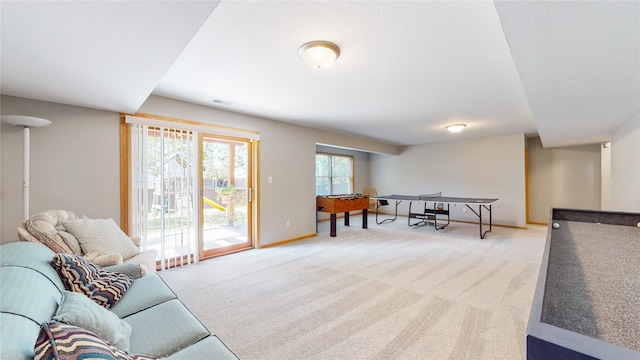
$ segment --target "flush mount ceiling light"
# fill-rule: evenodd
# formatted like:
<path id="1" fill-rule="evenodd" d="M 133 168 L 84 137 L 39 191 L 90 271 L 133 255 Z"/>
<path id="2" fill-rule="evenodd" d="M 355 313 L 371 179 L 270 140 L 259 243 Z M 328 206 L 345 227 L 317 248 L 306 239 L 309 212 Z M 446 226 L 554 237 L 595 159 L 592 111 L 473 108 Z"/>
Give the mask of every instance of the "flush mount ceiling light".
<path id="1" fill-rule="evenodd" d="M 324 41 L 311 41 L 302 45 L 298 51 L 298 55 L 308 64 L 312 67 L 317 68 L 322 68 L 330 66 L 340 55 L 340 50 L 338 46 L 330 42 Z"/>
<path id="2" fill-rule="evenodd" d="M 446 129 L 451 132 L 454 133 L 456 133 L 462 131 L 466 126 L 466 124 L 456 124 L 447 126 L 446 125 Z"/>

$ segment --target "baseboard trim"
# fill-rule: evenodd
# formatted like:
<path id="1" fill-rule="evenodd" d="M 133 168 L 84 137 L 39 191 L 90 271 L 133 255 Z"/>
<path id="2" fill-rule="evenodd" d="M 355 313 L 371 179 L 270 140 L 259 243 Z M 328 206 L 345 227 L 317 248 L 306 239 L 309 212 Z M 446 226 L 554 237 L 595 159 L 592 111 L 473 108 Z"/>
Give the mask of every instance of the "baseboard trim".
<path id="1" fill-rule="evenodd" d="M 310 234 L 308 235 L 294 238 L 281 241 L 262 245 L 262 244 L 257 247 L 258 249 L 272 247 L 282 245 L 289 243 L 306 239 L 317 236 L 317 234 Z"/>

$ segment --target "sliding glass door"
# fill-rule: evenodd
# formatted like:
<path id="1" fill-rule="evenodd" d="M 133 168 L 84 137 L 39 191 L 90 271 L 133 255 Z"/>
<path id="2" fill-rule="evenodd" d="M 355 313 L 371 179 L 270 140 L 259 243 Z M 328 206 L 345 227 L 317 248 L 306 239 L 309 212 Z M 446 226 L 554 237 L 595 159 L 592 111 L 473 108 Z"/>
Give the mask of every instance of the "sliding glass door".
<path id="1" fill-rule="evenodd" d="M 251 142 L 247 139 L 217 136 L 208 134 L 201 134 L 201 142 L 202 179 L 201 202 L 201 227 L 202 231 L 201 256 L 204 258 L 252 247 L 251 234 L 251 207 L 252 203 L 251 180 L 252 168 L 251 153 Z"/>
<path id="2" fill-rule="evenodd" d="M 158 251 L 157 267 L 161 269 L 187 264 L 206 258 L 252 247 L 252 220 L 253 148 L 257 140 L 221 135 L 213 135 L 187 129 L 153 126 L 131 122 L 128 129 L 127 186 L 127 233 L 142 238 L 143 248 L 152 248 Z"/>

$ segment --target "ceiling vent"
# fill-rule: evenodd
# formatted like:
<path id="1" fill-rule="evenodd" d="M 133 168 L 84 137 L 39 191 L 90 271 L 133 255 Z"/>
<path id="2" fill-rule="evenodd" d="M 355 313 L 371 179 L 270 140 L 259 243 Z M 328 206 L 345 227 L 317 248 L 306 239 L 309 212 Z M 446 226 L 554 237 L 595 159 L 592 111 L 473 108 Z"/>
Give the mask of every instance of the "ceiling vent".
<path id="1" fill-rule="evenodd" d="M 218 99 L 213 99 L 210 101 L 214 104 L 218 105 L 222 105 L 229 106 L 233 104 L 233 103 L 226 101 Z"/>

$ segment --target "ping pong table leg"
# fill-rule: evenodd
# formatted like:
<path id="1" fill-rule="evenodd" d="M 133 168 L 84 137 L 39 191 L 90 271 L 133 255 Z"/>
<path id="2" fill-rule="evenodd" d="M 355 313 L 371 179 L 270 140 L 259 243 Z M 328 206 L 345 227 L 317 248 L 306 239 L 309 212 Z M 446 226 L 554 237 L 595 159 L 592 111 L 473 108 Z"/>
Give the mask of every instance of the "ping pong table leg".
<path id="1" fill-rule="evenodd" d="M 488 208 L 486 205 L 479 205 L 478 210 L 478 211 L 474 210 L 469 204 L 465 204 L 472 212 L 478 216 L 479 220 L 479 229 L 480 239 L 484 239 L 485 234 L 490 231 L 491 231 L 492 225 L 492 220 L 491 216 L 492 216 L 491 206 L 490 204 Z M 490 229 L 486 231 L 483 232 L 482 213 L 482 207 L 485 207 L 485 209 L 489 210 L 490 222 Z"/>
<path id="2" fill-rule="evenodd" d="M 434 216 L 433 215 L 434 228 L 437 230 L 441 230 L 438 228 L 437 221 L 437 204 L 435 201 L 434 204 L 433 212 Z"/>
<path id="3" fill-rule="evenodd" d="M 398 206 L 401 201 L 396 201 L 395 208 L 395 214 L 393 218 L 390 218 L 384 219 L 381 221 L 378 220 L 378 209 L 380 206 L 379 204 L 376 208 L 376 224 L 380 225 L 386 222 L 392 222 L 396 220 L 398 215 Z"/>
<path id="4" fill-rule="evenodd" d="M 438 212 L 437 205 L 438 204 L 434 203 L 434 226 L 436 230 L 441 230 L 447 227 L 450 223 L 450 205 L 451 204 L 447 203 L 447 208 L 446 212 L 447 218 L 447 223 L 443 225 L 439 226 L 438 226 L 437 222 L 437 218 Z M 442 212 L 439 214 L 443 214 L 443 210 Z"/>
<path id="5" fill-rule="evenodd" d="M 480 238 L 483 239 L 484 237 L 482 226 L 482 205 L 480 205 L 479 208 L 479 224 L 480 234 Z"/>
<path id="6" fill-rule="evenodd" d="M 412 205 L 413 201 L 410 201 L 409 204 L 408 216 L 407 218 L 408 222 L 408 226 L 410 227 L 414 225 L 416 224 L 411 224 L 411 217 L 412 211 L 411 213 Z"/>
<path id="7" fill-rule="evenodd" d="M 492 209 L 490 204 L 488 207 L 485 205 L 480 205 L 479 208 L 479 218 L 480 234 L 480 238 L 483 239 L 488 232 L 492 231 Z M 482 207 L 483 207 L 489 211 L 489 230 L 483 232 L 482 221 Z"/>
<path id="8" fill-rule="evenodd" d="M 486 208 L 489 212 L 489 230 L 488 230 L 483 233 L 481 238 L 484 238 L 485 234 L 488 232 L 492 231 L 492 205 L 489 205 L 488 207 L 485 205 L 481 205 Z"/>
<path id="9" fill-rule="evenodd" d="M 417 226 L 421 224 L 428 225 L 429 217 L 427 209 L 427 203 L 425 202 L 421 213 L 413 213 L 412 210 L 412 205 L 413 201 L 409 201 L 409 210 L 407 220 L 408 218 L 408 226 L 410 227 Z M 418 221 L 414 223 L 410 223 L 412 218 L 414 218 L 418 219 Z"/>

